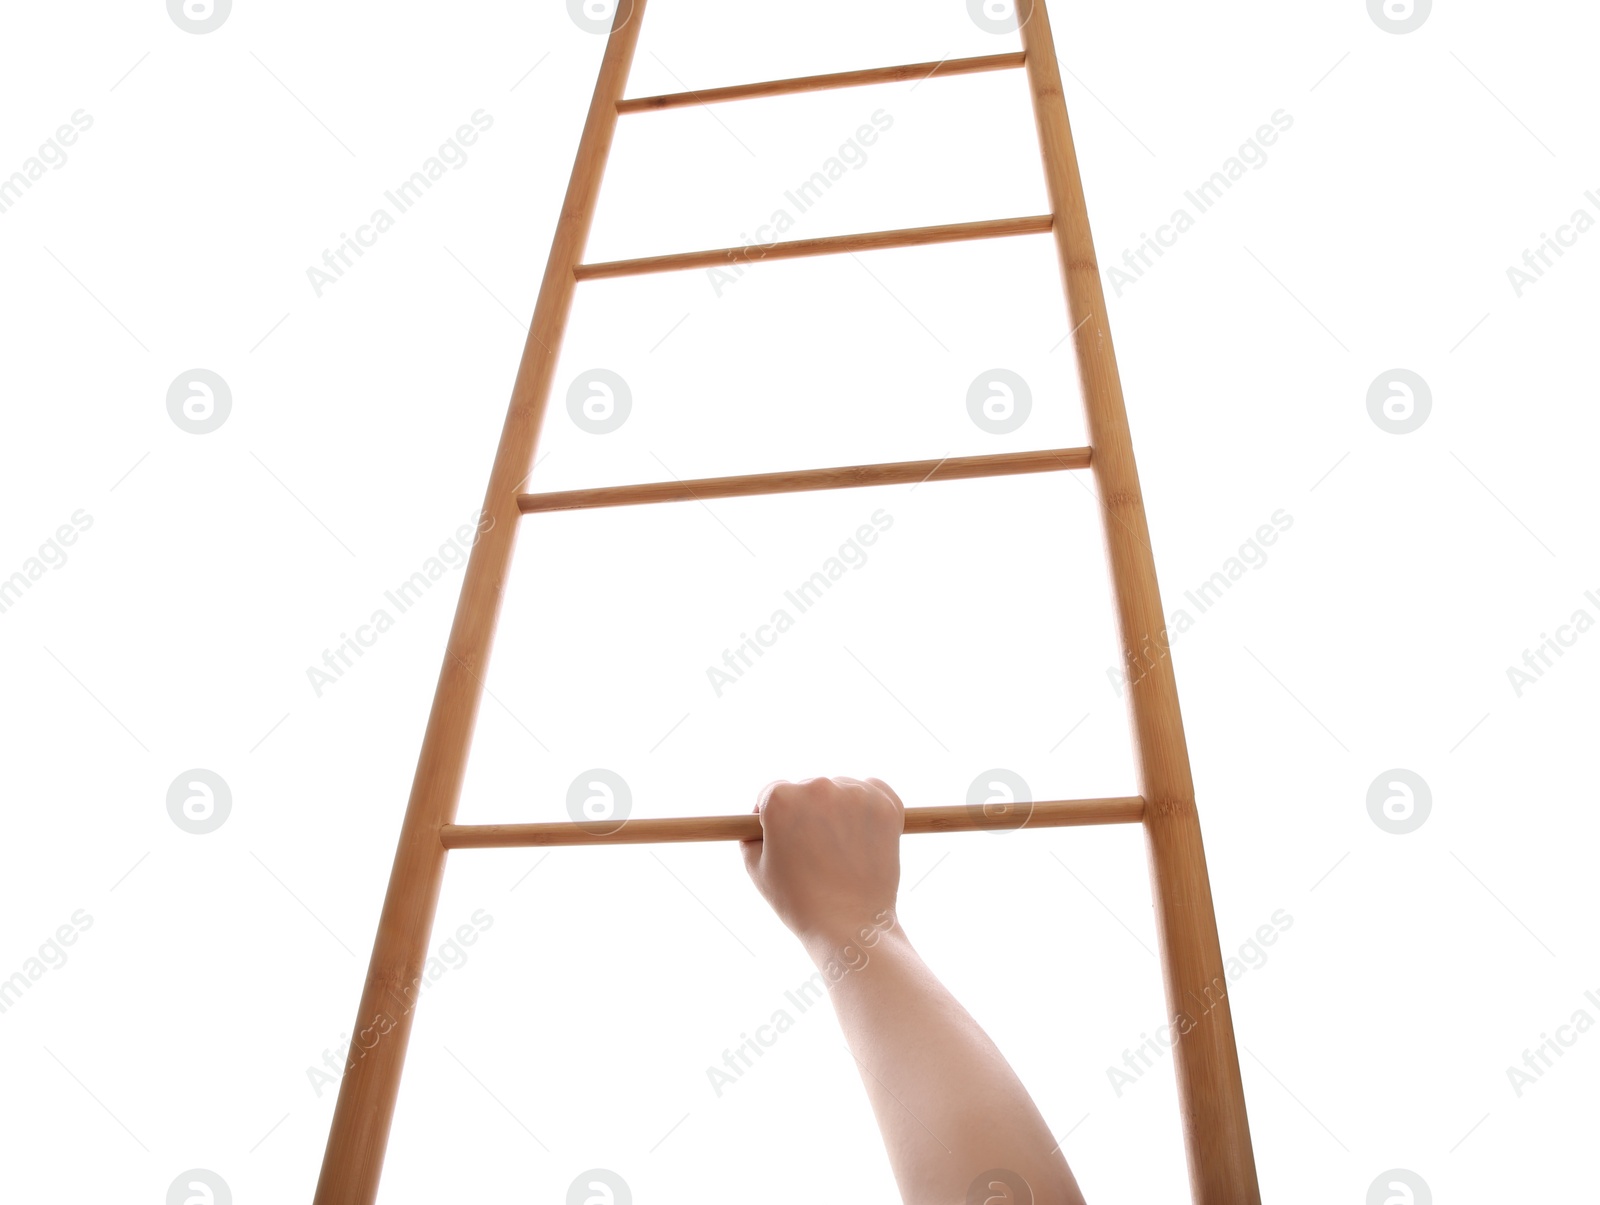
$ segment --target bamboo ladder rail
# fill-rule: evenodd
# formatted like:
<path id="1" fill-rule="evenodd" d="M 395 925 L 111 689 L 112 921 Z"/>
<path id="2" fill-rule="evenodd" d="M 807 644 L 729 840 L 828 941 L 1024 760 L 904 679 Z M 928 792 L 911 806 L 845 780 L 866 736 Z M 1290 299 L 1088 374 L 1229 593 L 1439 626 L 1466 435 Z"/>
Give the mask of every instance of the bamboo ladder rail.
<path id="1" fill-rule="evenodd" d="M 1145 811 L 1144 820 L 1170 1022 L 1189 1019 L 1173 1049 L 1192 1192 L 1196 1205 L 1259 1205 L 1260 1198 L 1214 910 L 1173 666 L 1166 652 L 1166 627 L 1120 379 L 1048 14 L 1043 0 L 1017 0 L 1017 10 L 1033 102 L 1088 424 L 1108 563 L 1117 606 L 1119 634 L 1129 656 L 1155 646 L 1164 652 L 1132 679 L 1127 695 Z"/>
<path id="2" fill-rule="evenodd" d="M 316 1205 L 373 1205 L 377 1192 L 448 849 L 759 838 L 759 821 L 753 814 L 560 824 L 456 825 L 454 818 L 520 516 L 545 511 L 1080 469 L 1095 473 L 1121 637 L 1131 651 L 1166 636 L 1129 430 L 1050 27 L 1043 0 L 1017 0 L 1022 52 L 822 75 L 623 101 L 646 0 L 618 1 L 483 503 L 489 522 L 469 559 L 400 835 L 314 1200 Z M 575 288 L 580 280 L 740 262 L 1049 232 L 1056 238 L 1092 443 L 1086 448 L 810 470 L 537 494 L 519 493 L 530 469 Z M 581 261 L 618 116 L 684 106 L 1017 67 L 1027 71 L 1051 206 L 1050 215 L 893 231 L 594 264 Z M 1195 1205 L 1260 1205 L 1206 866 L 1172 667 L 1164 655 L 1135 681 L 1127 693 L 1141 783 L 1139 796 L 1045 802 L 1002 808 L 916 807 L 906 809 L 905 833 L 1140 822 L 1146 831 L 1169 1012 L 1178 1033 L 1174 1056 Z"/>

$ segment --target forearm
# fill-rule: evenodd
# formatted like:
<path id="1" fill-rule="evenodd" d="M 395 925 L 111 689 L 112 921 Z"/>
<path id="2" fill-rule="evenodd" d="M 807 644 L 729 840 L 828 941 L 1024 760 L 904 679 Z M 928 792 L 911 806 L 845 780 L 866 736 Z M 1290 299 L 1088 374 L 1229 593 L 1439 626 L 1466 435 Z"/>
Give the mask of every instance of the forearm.
<path id="1" fill-rule="evenodd" d="M 814 934 L 804 939 L 808 952 L 828 980 L 835 1010 L 871 1100 L 906 1205 L 957 1205 L 967 1201 L 969 1188 L 982 1172 L 1006 1168 L 1030 1185 L 1034 1205 L 1081 1205 L 1082 1199 L 1057 1143 L 1019 1079 L 988 1036 L 922 961 L 897 923 L 847 934 Z"/>

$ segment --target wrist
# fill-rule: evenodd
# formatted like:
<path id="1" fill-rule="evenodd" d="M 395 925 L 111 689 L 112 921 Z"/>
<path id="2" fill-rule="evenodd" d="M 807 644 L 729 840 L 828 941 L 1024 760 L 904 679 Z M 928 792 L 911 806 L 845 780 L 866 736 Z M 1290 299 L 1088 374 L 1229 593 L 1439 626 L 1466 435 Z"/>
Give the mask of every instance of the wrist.
<path id="1" fill-rule="evenodd" d="M 827 974 L 832 967 L 835 975 L 865 966 L 877 949 L 887 942 L 906 942 L 905 933 L 892 906 L 859 916 L 830 918 L 803 931 L 797 931 L 797 935 L 815 965 Z"/>

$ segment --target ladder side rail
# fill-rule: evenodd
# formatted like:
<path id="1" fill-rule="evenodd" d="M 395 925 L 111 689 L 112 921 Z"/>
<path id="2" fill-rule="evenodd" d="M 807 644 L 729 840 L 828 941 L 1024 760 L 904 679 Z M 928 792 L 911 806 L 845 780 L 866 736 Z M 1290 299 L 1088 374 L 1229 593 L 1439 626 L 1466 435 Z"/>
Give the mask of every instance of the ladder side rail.
<path id="1" fill-rule="evenodd" d="M 1137 670 L 1127 693 L 1138 770 L 1169 1017 L 1178 1033 L 1174 1057 L 1193 1199 L 1197 1205 L 1259 1205 L 1260 1197 L 1215 918 L 1173 668 L 1166 644 L 1165 622 L 1121 384 L 1049 19 L 1043 0 L 1018 0 L 1021 33 L 1086 412 L 1108 562 L 1123 647 L 1137 655 Z"/>
<path id="2" fill-rule="evenodd" d="M 646 0 L 619 0 L 548 260 L 486 492 L 480 538 L 470 556 L 423 742 L 380 919 L 314 1201 L 315 1205 L 374 1205 L 446 858 L 439 830 L 454 819 L 519 519 L 517 492 L 529 473 L 576 284 L 575 270 L 584 252 L 638 36 Z"/>

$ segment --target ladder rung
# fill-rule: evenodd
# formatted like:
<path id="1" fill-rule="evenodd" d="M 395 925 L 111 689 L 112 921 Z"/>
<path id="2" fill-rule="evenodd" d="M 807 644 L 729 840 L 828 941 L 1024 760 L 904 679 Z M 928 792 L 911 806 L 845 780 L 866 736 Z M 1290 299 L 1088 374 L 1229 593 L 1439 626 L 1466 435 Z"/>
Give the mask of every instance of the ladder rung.
<path id="1" fill-rule="evenodd" d="M 760 261 L 877 250 L 979 239 L 1050 233 L 1053 219 L 1050 215 L 1032 216 L 826 237 L 681 253 L 652 257 L 578 265 L 573 271 L 577 281 L 748 263 Z"/>
<path id="2" fill-rule="evenodd" d="M 830 89 L 870 85 L 1023 67 L 1026 59 L 1023 51 L 1003 54 L 816 75 L 621 100 L 617 104 L 617 113 L 624 114 Z"/>
<path id="3" fill-rule="evenodd" d="M 760 816 L 753 812 L 721 816 L 630 819 L 618 822 L 574 822 L 474 825 L 447 824 L 440 828 L 441 843 L 448 849 L 754 840 L 761 838 Z M 1142 822 L 1145 800 L 1137 796 L 1010 805 L 1007 810 L 990 813 L 963 805 L 906 808 L 903 832 L 908 834 L 1110 824 Z"/>
<path id="4" fill-rule="evenodd" d="M 725 477 L 667 481 L 534 494 L 519 494 L 518 505 L 522 513 L 598 508 L 642 504 L 913 483 L 1082 469 L 1090 467 L 1092 449 L 1081 447 L 930 460 L 846 466 Z"/>

